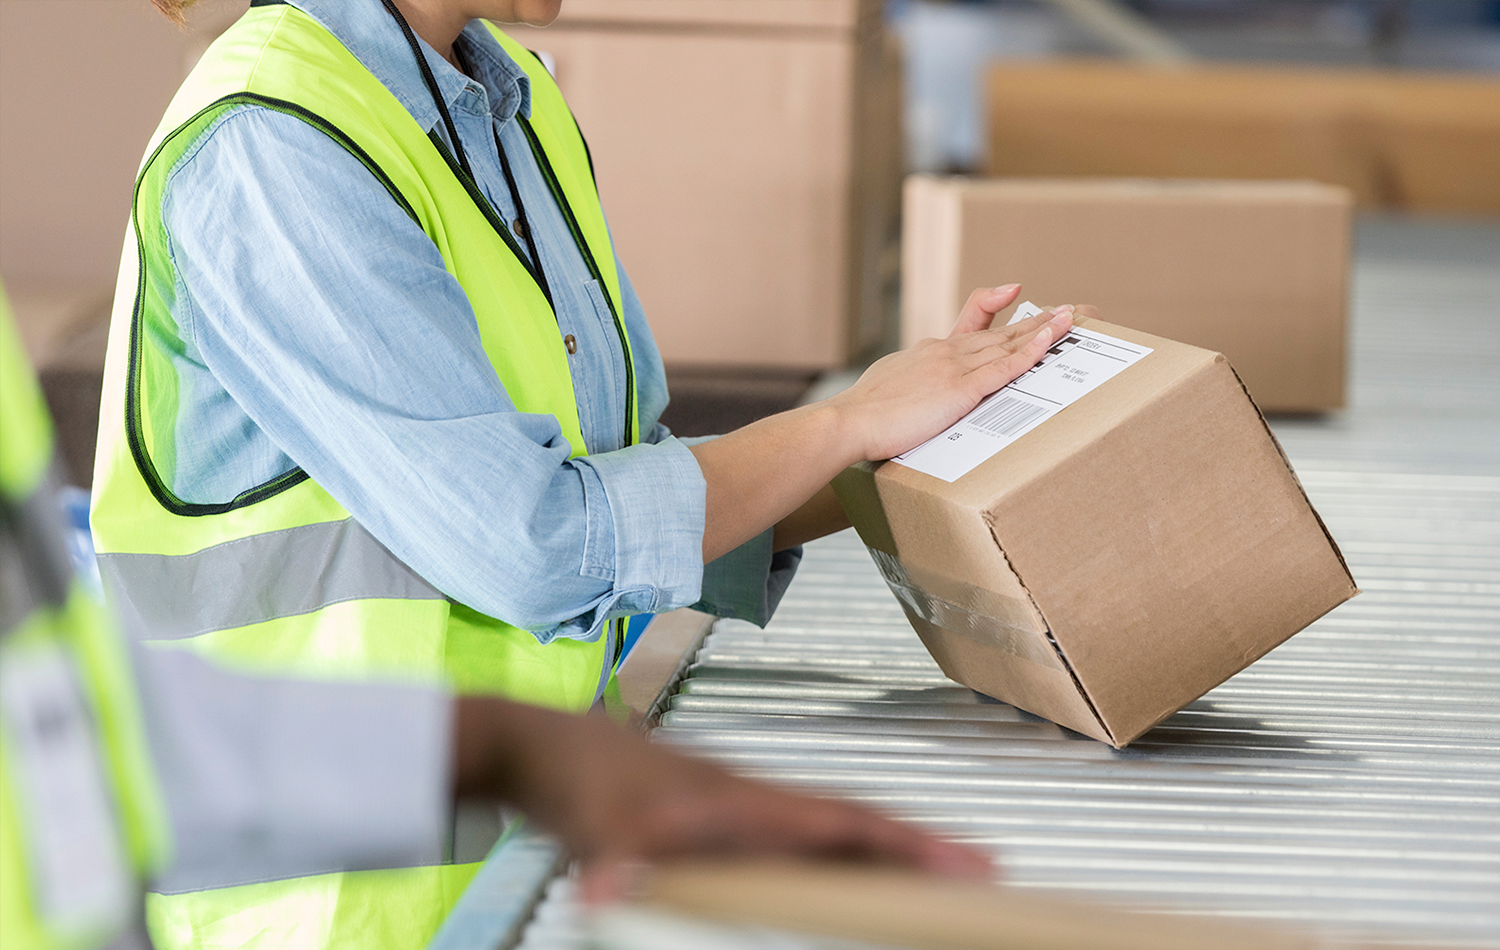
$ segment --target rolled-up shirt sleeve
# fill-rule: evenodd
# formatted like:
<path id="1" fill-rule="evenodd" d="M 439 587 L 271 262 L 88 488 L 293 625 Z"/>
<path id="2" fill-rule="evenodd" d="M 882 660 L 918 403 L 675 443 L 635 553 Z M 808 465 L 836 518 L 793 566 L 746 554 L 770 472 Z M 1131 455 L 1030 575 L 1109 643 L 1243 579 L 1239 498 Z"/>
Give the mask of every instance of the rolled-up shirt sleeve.
<path id="1" fill-rule="evenodd" d="M 704 483 L 690 451 L 670 436 L 619 451 L 575 458 L 554 416 L 518 412 L 487 359 L 467 297 L 430 239 L 364 167 L 323 133 L 279 112 L 245 107 L 221 119 L 172 170 L 162 210 L 179 279 L 176 315 L 186 343 L 184 379 L 218 387 L 252 425 L 212 444 L 228 425 L 204 425 L 179 433 L 177 461 L 235 455 L 218 465 L 233 469 L 247 444 L 263 437 L 279 456 L 258 462 L 268 477 L 299 465 L 401 559 L 451 599 L 531 631 L 544 642 L 555 637 L 595 639 L 611 616 L 684 607 L 701 599 Z"/>
<path id="2" fill-rule="evenodd" d="M 701 599 L 691 607 L 718 617 L 740 619 L 764 627 L 774 613 L 795 575 L 804 553 L 801 546 L 776 551 L 773 544 L 774 528 L 770 528 L 705 565 L 702 573 Z M 680 440 L 688 446 L 699 444 L 715 437 L 694 437 Z"/>

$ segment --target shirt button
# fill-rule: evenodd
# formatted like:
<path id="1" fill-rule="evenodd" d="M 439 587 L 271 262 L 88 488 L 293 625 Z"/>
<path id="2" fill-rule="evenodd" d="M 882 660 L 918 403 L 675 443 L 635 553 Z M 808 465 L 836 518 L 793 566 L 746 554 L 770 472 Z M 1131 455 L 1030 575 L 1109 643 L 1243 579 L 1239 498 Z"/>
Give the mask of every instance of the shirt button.
<path id="1" fill-rule="evenodd" d="M 564 338 L 564 343 L 569 356 L 577 353 L 577 342 L 575 336 L 571 334 L 567 334 Z"/>
<path id="2" fill-rule="evenodd" d="M 512 229 L 516 236 L 523 240 L 527 239 L 528 231 L 524 218 L 517 217 L 512 224 Z"/>

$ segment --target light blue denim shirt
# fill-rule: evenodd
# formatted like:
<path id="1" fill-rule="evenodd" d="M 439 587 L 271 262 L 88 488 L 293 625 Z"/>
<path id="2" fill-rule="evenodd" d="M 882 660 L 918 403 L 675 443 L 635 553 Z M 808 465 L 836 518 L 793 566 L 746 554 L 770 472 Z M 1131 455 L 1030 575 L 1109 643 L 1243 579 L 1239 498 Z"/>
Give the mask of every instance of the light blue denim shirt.
<path id="1" fill-rule="evenodd" d="M 707 566 L 701 560 L 706 485 L 691 451 L 657 422 L 668 398 L 660 356 L 624 268 L 620 267 L 624 319 L 633 345 L 642 444 L 623 448 L 624 356 L 611 316 L 515 121 L 530 110 L 529 78 L 477 22 L 465 29 L 456 46 L 471 78 L 421 44 L 481 189 L 506 223 L 518 218 L 495 145 L 504 148 L 554 302 L 560 332 L 578 340 L 569 364 L 588 455 L 573 459 L 554 416 L 517 412 L 482 349 L 472 308 L 432 242 L 357 160 L 323 133 L 293 116 L 251 105 L 222 115 L 170 172 L 162 211 L 180 284 L 174 314 L 184 341 L 176 360 L 181 400 L 175 463 L 162 473 L 179 498 L 216 503 L 299 465 L 401 559 L 454 600 L 529 630 L 545 643 L 555 637 L 595 639 L 611 617 L 689 606 L 764 624 L 792 577 L 801 551 L 772 553 L 770 531 Z M 403 103 L 422 127 L 449 139 L 408 44 L 380 0 L 293 0 L 328 29 Z"/>

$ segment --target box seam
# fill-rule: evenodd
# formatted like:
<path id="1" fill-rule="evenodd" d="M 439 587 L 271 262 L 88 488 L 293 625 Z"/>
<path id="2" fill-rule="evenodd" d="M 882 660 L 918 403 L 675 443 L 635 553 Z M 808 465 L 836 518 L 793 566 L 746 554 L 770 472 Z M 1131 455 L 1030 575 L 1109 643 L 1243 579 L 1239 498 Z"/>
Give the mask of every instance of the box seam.
<path id="1" fill-rule="evenodd" d="M 1118 741 L 1113 731 L 1102 715 L 1074 670 L 1072 665 L 1053 634 L 1050 622 L 1031 592 L 1025 580 L 1014 566 L 999 539 L 991 512 L 983 510 L 982 514 L 995 542 L 996 548 L 1008 568 L 1017 579 L 1033 608 L 1042 619 L 1047 639 L 1089 710 L 1110 740 L 1110 744 L 1119 749 Z"/>
<path id="2" fill-rule="evenodd" d="M 1354 577 L 1340 548 L 1307 494 L 1297 474 L 1258 406 L 1232 364 L 1221 356 L 1252 407 L 1254 408 L 1263 429 L 1291 478 L 1308 509 L 1313 515 L 1325 539 L 1338 560 L 1353 592 L 1352 596 L 1362 593 Z"/>
<path id="3" fill-rule="evenodd" d="M 1018 580 L 1031 603 L 1043 620 L 1047 638 L 1089 709 L 1110 739 L 1110 744 L 1116 748 L 1123 747 L 1113 729 L 1102 715 L 1053 633 L 1051 625 L 1028 585 L 1009 557 L 1000 538 L 994 512 L 995 503 L 1010 495 L 1009 490 L 983 508 L 980 512 L 990 530 L 991 536 L 1007 566 Z M 1156 404 L 1165 394 L 1190 377 L 1211 367 L 1221 358 L 1228 364 L 1221 354 L 1214 353 L 1212 359 L 1191 366 L 1165 383 L 1155 397 L 1144 402 L 1134 410 L 1121 419 L 1115 428 L 1134 418 Z M 1110 433 L 1111 429 L 1102 432 L 1078 447 L 1075 451 L 1083 451 L 1096 444 Z M 1107 389 L 1107 380 L 1094 393 Z M 1095 394 L 1090 393 L 1078 402 Z"/>

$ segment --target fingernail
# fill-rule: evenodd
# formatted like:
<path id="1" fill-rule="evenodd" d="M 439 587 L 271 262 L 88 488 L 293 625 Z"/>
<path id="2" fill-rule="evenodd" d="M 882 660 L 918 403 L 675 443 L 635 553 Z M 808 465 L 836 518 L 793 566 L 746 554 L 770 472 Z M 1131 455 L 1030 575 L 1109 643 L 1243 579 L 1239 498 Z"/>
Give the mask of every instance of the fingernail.
<path id="1" fill-rule="evenodd" d="M 1074 313 L 1070 310 L 1055 313 L 1050 323 L 1061 325 L 1073 317 Z"/>
<path id="2" fill-rule="evenodd" d="M 997 294 L 1007 293 L 1016 289 L 1021 285 L 1013 283 L 994 287 L 991 292 Z"/>
<path id="3" fill-rule="evenodd" d="M 1044 326 L 1037 335 L 1036 339 L 1040 340 L 1043 344 L 1043 348 L 1050 346 L 1051 340 L 1051 332 L 1049 326 Z"/>
<path id="4" fill-rule="evenodd" d="M 1053 307 L 1051 312 L 1055 315 L 1061 315 L 1065 313 L 1070 314 L 1074 311 L 1074 307 L 1071 305 L 1062 305 L 1054 308 Z"/>

